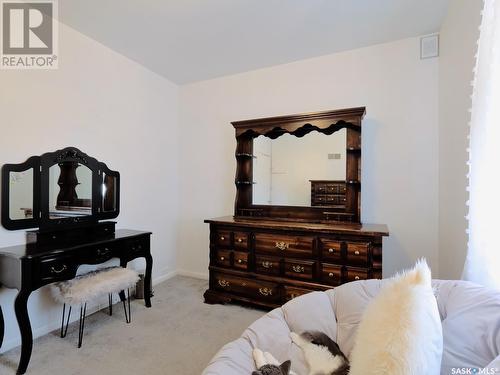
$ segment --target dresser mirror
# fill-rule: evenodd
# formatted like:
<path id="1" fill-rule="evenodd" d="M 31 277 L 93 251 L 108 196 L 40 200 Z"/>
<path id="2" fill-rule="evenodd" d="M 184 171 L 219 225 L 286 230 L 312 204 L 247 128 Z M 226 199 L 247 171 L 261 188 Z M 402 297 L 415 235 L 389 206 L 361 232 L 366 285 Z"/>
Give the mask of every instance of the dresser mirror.
<path id="1" fill-rule="evenodd" d="M 365 111 L 364 107 L 346 109 L 232 122 L 235 129 L 237 142 L 236 157 L 237 167 L 235 183 L 236 187 L 235 216 L 296 221 L 352 223 L 360 224 L 361 174 L 361 126 Z"/>
<path id="2" fill-rule="evenodd" d="M 9 199 L 9 218 L 12 220 L 18 220 L 33 219 L 33 198 L 34 176 L 33 168 L 30 168 L 24 171 L 10 171 L 8 176 L 9 188 L 11 192 Z"/>
<path id="3" fill-rule="evenodd" d="M 49 215 L 50 219 L 84 216 L 92 215 L 92 171 L 86 166 L 76 162 L 63 162 L 51 166 L 49 169 Z"/>
<path id="4" fill-rule="evenodd" d="M 253 140 L 253 197 L 252 201 L 254 205 L 273 205 L 309 207 L 317 203 L 313 201 L 315 185 L 313 181 L 328 181 L 343 182 L 346 178 L 346 129 L 343 128 L 331 134 L 327 135 L 317 131 L 312 131 L 300 138 L 290 134 L 286 133 L 275 139 L 260 135 Z M 325 201 L 325 206 L 341 208 L 345 198 L 338 194 L 322 194 L 317 198 Z"/>
<path id="5" fill-rule="evenodd" d="M 62 229 L 81 224 L 92 224 L 104 219 L 111 219 L 117 217 L 119 213 L 119 173 L 111 170 L 105 164 L 73 147 L 69 147 L 64 149 L 29 158 L 26 162 L 19 164 L 5 164 L 2 168 L 2 225 L 7 229 L 13 230 L 39 227 L 42 230 Z"/>

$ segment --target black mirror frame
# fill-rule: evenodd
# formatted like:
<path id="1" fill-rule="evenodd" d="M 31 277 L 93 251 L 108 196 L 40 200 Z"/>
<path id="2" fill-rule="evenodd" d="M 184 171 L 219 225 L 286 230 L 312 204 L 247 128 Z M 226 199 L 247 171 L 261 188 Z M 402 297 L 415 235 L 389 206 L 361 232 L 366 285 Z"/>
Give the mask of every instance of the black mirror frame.
<path id="1" fill-rule="evenodd" d="M 110 170 L 105 164 L 73 147 L 68 147 L 63 149 L 37 156 L 30 157 L 26 162 L 19 164 L 7 164 L 2 167 L 2 224 L 6 229 L 13 230 L 33 228 L 37 227 L 41 230 L 65 229 L 76 226 L 92 225 L 101 220 L 112 219 L 118 217 L 120 210 L 120 172 Z M 77 162 L 89 168 L 92 172 L 92 214 L 87 216 L 49 219 L 49 168 L 56 164 L 68 161 Z M 10 220 L 9 209 L 9 172 L 14 171 L 23 171 L 34 167 L 33 206 L 33 219 Z M 115 198 L 115 211 L 102 211 L 102 186 L 104 173 L 116 179 Z"/>
<path id="2" fill-rule="evenodd" d="M 40 168 L 40 156 L 32 156 L 23 163 L 17 164 L 6 164 L 2 166 L 1 177 L 1 221 L 5 229 L 14 230 L 33 228 L 38 227 L 40 222 L 40 181 L 41 177 Z M 33 169 L 33 217 L 30 219 L 24 219 L 12 220 L 10 217 L 10 212 L 9 208 L 10 204 L 10 172 L 22 172 L 30 169 Z"/>

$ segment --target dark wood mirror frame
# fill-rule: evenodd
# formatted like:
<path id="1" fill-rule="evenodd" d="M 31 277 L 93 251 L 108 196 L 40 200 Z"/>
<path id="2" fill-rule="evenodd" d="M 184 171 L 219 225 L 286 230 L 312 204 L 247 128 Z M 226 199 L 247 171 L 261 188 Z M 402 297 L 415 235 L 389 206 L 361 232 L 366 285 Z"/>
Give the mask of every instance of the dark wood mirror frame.
<path id="1" fill-rule="evenodd" d="M 86 224 L 91 225 L 103 220 L 116 218 L 119 214 L 120 208 L 120 172 L 110 170 L 105 164 L 73 147 L 68 147 L 57 151 L 46 153 L 40 156 L 32 156 L 26 162 L 18 164 L 6 164 L 2 166 L 1 199 L 2 206 L 1 213 L 2 225 L 9 230 L 14 230 L 40 227 L 40 231 L 49 231 L 57 229 L 65 229 Z M 49 170 L 51 166 L 66 162 L 77 162 L 89 168 L 92 173 L 92 192 L 91 215 L 53 219 L 49 218 Z M 9 178 L 10 172 L 21 172 L 33 168 L 33 218 L 14 220 L 10 219 L 9 208 L 10 189 Z M 102 183 L 104 174 L 115 178 L 115 209 L 111 211 L 103 211 L 101 206 L 102 200 Z"/>
<path id="2" fill-rule="evenodd" d="M 361 172 L 361 124 L 366 111 L 365 107 L 358 107 L 346 109 L 266 118 L 232 122 L 236 133 L 237 146 L 235 155 L 237 163 L 235 183 L 237 188 L 234 217 L 245 217 L 313 222 L 346 223 L 360 224 Z M 332 210 L 327 207 L 308 207 L 265 205 L 253 205 L 253 199 L 253 142 L 255 138 L 261 135 L 274 139 L 286 133 L 299 137 L 303 136 L 312 131 L 316 131 L 329 135 L 345 127 L 347 131 L 346 152 L 346 198 L 345 211 Z"/>

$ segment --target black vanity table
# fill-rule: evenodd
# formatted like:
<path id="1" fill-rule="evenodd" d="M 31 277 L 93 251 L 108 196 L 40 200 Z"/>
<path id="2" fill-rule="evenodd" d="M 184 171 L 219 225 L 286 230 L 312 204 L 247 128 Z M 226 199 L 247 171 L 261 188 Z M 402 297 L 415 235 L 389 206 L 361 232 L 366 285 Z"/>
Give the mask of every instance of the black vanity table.
<path id="1" fill-rule="evenodd" d="M 2 169 L 2 225 L 7 229 L 40 228 L 35 231 L 27 231 L 27 244 L 0 248 L 0 286 L 19 290 L 14 305 L 22 340 L 21 355 L 17 373 L 24 374 L 29 364 L 33 343 L 32 331 L 27 306 L 30 294 L 44 285 L 74 278 L 80 265 L 104 263 L 112 258 L 119 258 L 121 267 L 126 267 L 128 262 L 137 258 L 146 258 L 144 293 L 146 306 L 151 308 L 151 275 L 153 262 L 150 249 L 150 232 L 131 230 L 115 230 L 115 222 L 99 220 L 116 218 L 119 213 L 119 173 L 108 169 L 106 165 L 74 148 L 69 148 L 29 158 L 25 163 L 4 165 Z M 0 347 L 4 337 L 4 322 L 0 308 Z M 125 301 L 125 295 L 122 291 L 120 298 Z"/>

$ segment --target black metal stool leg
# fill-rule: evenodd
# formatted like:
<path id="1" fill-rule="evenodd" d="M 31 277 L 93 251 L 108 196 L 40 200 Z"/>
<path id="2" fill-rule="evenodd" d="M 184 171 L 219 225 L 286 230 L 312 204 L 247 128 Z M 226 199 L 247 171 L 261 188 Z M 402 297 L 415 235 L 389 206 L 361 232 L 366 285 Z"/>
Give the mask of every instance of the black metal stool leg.
<path id="1" fill-rule="evenodd" d="M 126 322 L 129 323 L 131 322 L 131 313 L 130 294 L 130 289 L 127 289 L 127 301 L 123 300 L 123 305 L 125 314 Z M 127 310 L 127 304 L 128 306 L 128 313 Z"/>
<path id="2" fill-rule="evenodd" d="M 84 329 L 86 313 L 87 302 L 80 308 L 80 316 L 79 333 L 78 348 L 81 348 L 83 339 Z"/>
<path id="3" fill-rule="evenodd" d="M 109 316 L 112 316 L 113 312 L 112 307 L 112 293 L 110 293 L 108 294 L 109 310 Z"/>
<path id="4" fill-rule="evenodd" d="M 72 306 L 71 305 L 69 306 L 68 315 L 66 319 L 66 323 L 65 325 L 65 320 L 66 304 L 63 305 L 62 321 L 60 335 L 61 339 L 62 338 L 66 337 L 70 319 L 72 310 Z"/>

